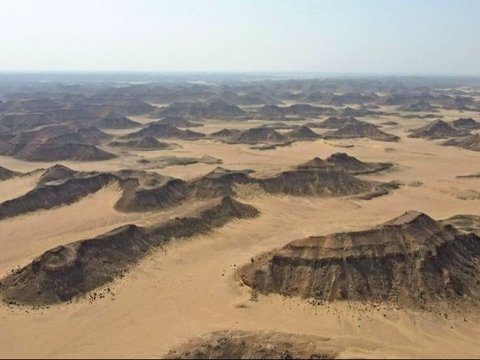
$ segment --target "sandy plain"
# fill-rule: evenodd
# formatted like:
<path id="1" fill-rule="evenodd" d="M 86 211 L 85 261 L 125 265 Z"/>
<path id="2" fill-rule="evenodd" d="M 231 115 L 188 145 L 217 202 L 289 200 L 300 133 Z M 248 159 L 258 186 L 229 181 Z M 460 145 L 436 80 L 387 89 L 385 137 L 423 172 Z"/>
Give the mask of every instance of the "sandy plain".
<path id="1" fill-rule="evenodd" d="M 430 120 L 406 119 L 392 115 L 368 120 L 376 124 L 390 119 L 400 124 L 382 129 L 402 138 L 397 144 L 363 139 L 305 141 L 272 150 L 255 150 L 246 145 L 230 145 L 211 140 L 175 141 L 181 147 L 166 151 L 133 151 L 108 161 L 91 163 L 67 162 L 61 163 L 76 170 L 114 170 L 138 166 L 138 159 L 166 156 L 191 157 L 212 156 L 222 160 L 222 167 L 233 169 L 254 169 L 258 177 L 274 173 L 318 156 L 324 158 L 335 152 L 345 152 L 364 161 L 386 161 L 395 163 L 393 170 L 363 177 L 381 181 L 398 180 L 405 185 L 388 195 L 368 201 L 345 198 L 318 199 L 268 195 L 239 191 L 239 198 L 261 210 L 260 217 L 249 220 L 236 220 L 209 234 L 172 242 L 163 249 L 153 253 L 125 276 L 112 284 L 113 294 L 92 302 L 88 297 L 38 310 L 0 304 L 0 353 L 2 357 L 49 357 L 54 358 L 103 357 L 158 357 L 190 338 L 216 330 L 263 330 L 323 336 L 338 349 L 340 357 L 480 357 L 480 329 L 478 312 L 455 311 L 447 314 L 350 303 L 312 304 L 305 299 L 289 298 L 273 295 L 256 297 L 234 277 L 236 269 L 254 256 L 306 236 L 368 228 L 410 210 L 422 211 L 439 220 L 458 214 L 480 214 L 480 200 L 463 200 L 457 196 L 461 191 L 480 189 L 480 178 L 459 178 L 455 176 L 480 172 L 480 153 L 441 145 L 436 141 L 407 138 L 407 130 L 426 124 Z M 126 223 L 146 224 L 175 215 L 171 213 L 123 214 L 112 208 L 121 194 L 117 186 L 112 184 L 98 192 L 71 205 L 0 221 L 0 271 L 3 275 L 16 266 L 22 265 L 53 246 L 97 235 Z M 164 175 L 190 179 L 206 173 L 219 165 L 200 163 L 149 169 Z M 21 195 L 35 186 L 36 174 L 0 182 L 0 197 L 2 201 Z M 209 121 L 194 130 L 209 133 L 225 128 L 247 128 L 266 123 L 261 121 L 233 122 Z M 0 165 L 16 171 L 29 171 L 54 164 L 26 162 L 0 156 Z M 444 119 L 473 116 L 468 113 L 444 112 Z M 345 143 L 354 147 L 344 148 Z"/>

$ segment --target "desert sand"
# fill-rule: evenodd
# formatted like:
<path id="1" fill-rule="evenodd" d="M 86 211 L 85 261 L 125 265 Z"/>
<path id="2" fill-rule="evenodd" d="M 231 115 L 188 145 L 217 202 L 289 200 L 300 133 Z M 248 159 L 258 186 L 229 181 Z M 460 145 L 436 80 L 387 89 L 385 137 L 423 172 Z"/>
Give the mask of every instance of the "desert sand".
<path id="1" fill-rule="evenodd" d="M 0 155 L 0 165 L 15 171 L 28 172 L 60 163 L 77 171 L 113 171 L 127 168 L 147 170 L 185 180 L 195 179 L 215 169 L 219 164 L 200 162 L 188 165 L 157 166 L 154 160 L 161 157 L 198 158 L 210 156 L 221 160 L 221 167 L 234 170 L 251 169 L 257 178 L 266 178 L 316 157 L 324 159 L 334 153 L 345 152 L 363 161 L 394 163 L 392 168 L 381 172 L 356 176 L 361 179 L 380 182 L 397 181 L 401 186 L 387 195 L 367 201 L 352 197 L 322 198 L 266 194 L 254 187 L 238 186 L 237 200 L 255 207 L 261 214 L 256 218 L 236 219 L 206 234 L 173 240 L 164 246 L 152 251 L 127 273 L 104 287 L 109 291 L 94 290 L 105 295 L 92 301 L 91 293 L 68 302 L 37 308 L 0 303 L 0 357 L 9 358 L 35 357 L 52 358 L 160 357 L 189 340 L 216 331 L 263 331 L 320 337 L 340 357 L 479 357 L 480 315 L 479 311 L 461 308 L 447 313 L 399 307 L 395 305 L 345 301 L 319 304 L 304 298 L 257 294 L 238 280 L 237 270 L 257 255 L 284 246 L 292 240 L 340 232 L 364 230 L 411 210 L 423 212 L 435 219 L 443 219 L 459 214 L 480 215 L 480 200 L 460 195 L 480 189 L 480 178 L 459 178 L 458 176 L 480 172 L 480 153 L 451 146 L 442 146 L 442 141 L 408 137 L 409 130 L 431 123 L 429 119 L 406 119 L 396 114 L 363 119 L 377 125 L 391 120 L 399 124 L 380 127 L 383 131 L 401 138 L 394 143 L 361 138 L 300 141 L 270 150 L 258 150 L 245 143 L 230 144 L 207 137 L 196 140 L 158 139 L 180 145 L 167 150 L 127 151 L 105 145 L 101 148 L 120 156 L 109 160 L 94 162 L 71 161 L 49 162 L 30 162 Z M 22 215 L 0 221 L 0 276 L 27 264 L 44 252 L 56 246 L 94 237 L 126 224 L 151 225 L 189 212 L 206 203 L 185 204 L 173 210 L 151 212 L 125 213 L 113 208 L 123 192 L 117 183 L 112 183 L 72 204 Z M 35 172 L 0 182 L 0 202 L 16 198 L 34 188 L 42 172 Z M 207 120 L 193 130 L 207 135 L 225 128 L 245 130 L 272 122 L 255 118 L 247 121 Z M 478 112 L 442 110 L 443 120 L 449 121 L 462 117 L 478 118 Z M 119 138 L 139 130 L 134 129 L 107 131 Z M 129 116 L 136 122 L 146 124 L 154 120 L 145 116 Z M 289 120 L 288 124 L 304 124 L 307 120 Z M 314 128 L 320 136 L 327 130 Z M 388 112 L 394 108 L 385 106 L 381 110 Z M 152 161 L 144 164 L 138 163 L 140 159 Z"/>

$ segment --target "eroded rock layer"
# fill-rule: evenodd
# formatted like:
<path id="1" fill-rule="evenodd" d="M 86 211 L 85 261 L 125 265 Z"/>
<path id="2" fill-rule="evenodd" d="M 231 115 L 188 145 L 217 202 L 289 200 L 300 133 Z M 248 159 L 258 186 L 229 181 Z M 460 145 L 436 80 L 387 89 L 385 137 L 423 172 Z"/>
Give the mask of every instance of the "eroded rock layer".
<path id="1" fill-rule="evenodd" d="M 424 214 L 412 211 L 369 230 L 343 233 L 308 238 L 291 242 L 284 247 L 264 255 L 241 269 L 239 273 L 244 283 L 262 293 L 276 293 L 309 297 L 325 300 L 389 301 L 406 305 L 423 306 L 430 302 L 468 298 L 477 299 L 480 295 L 480 283 L 478 274 L 480 269 L 480 238 L 475 234 L 461 232 L 451 225 L 444 225 Z"/>
<path id="2" fill-rule="evenodd" d="M 153 227 L 142 227 L 131 224 L 121 227 L 92 239 L 81 240 L 49 250 L 35 259 L 28 265 L 6 276 L 0 283 L 0 291 L 5 301 L 31 305 L 44 305 L 67 301 L 105 284 L 120 276 L 153 248 L 163 245 L 173 238 L 183 238 L 206 233 L 225 224 L 233 219 L 243 219 L 258 216 L 258 211 L 251 206 L 240 203 L 227 197 L 218 201 L 210 207 L 188 217 L 173 219 Z"/>

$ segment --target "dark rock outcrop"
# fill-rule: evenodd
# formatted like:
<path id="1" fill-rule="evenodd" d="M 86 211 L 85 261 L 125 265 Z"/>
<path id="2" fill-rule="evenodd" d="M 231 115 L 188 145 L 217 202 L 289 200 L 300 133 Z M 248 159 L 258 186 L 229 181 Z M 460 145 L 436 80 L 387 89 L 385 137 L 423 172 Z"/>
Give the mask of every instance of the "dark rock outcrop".
<path id="1" fill-rule="evenodd" d="M 0 291 L 5 301 L 31 305 L 46 305 L 67 301 L 108 283 L 119 277 L 152 249 L 168 242 L 173 238 L 178 239 L 206 233 L 225 224 L 234 219 L 244 219 L 258 216 L 258 211 L 251 206 L 240 203 L 226 196 L 207 209 L 188 217 L 172 219 L 162 224 L 148 228 L 144 228 L 134 225 L 126 225 L 92 239 L 83 240 L 60 246 L 46 252 L 24 267 L 11 273 L 1 280 Z"/>
<path id="2" fill-rule="evenodd" d="M 284 135 L 284 136 L 290 140 L 314 140 L 320 138 L 320 135 L 319 135 L 306 126 L 300 126 L 290 131 Z"/>
<path id="3" fill-rule="evenodd" d="M 193 122 L 182 117 L 170 116 L 168 116 L 157 121 L 154 123 L 163 124 L 167 124 L 174 127 L 188 128 L 193 127 L 200 127 L 204 125 L 202 124 L 197 122 Z"/>
<path id="4" fill-rule="evenodd" d="M 336 357 L 338 350 L 336 346 L 328 342 L 329 338 L 324 338 L 313 336 L 288 334 L 275 332 L 266 332 L 252 331 L 250 332 L 235 330 L 229 331 L 218 331 L 205 336 L 193 339 L 179 347 L 170 351 L 164 358 L 171 359 L 332 359 Z"/>
<path id="5" fill-rule="evenodd" d="M 235 129 L 226 129 L 226 128 L 210 134 L 211 137 L 218 138 L 232 138 L 240 134 L 241 132 L 241 130 Z"/>
<path id="6" fill-rule="evenodd" d="M 110 129 L 126 129 L 138 127 L 142 125 L 139 123 L 131 120 L 126 117 L 114 112 L 110 112 L 108 115 L 103 118 L 96 124 L 99 128 Z"/>
<path id="7" fill-rule="evenodd" d="M 314 127 L 332 129 L 339 129 L 345 126 L 350 125 L 354 125 L 354 126 L 362 124 L 362 121 L 359 120 L 353 117 L 345 117 L 341 118 L 335 117 L 330 117 L 323 122 L 317 123 L 314 125 L 309 125 L 310 127 Z"/>
<path id="8" fill-rule="evenodd" d="M 93 145 L 71 143 L 73 144 L 49 145 L 44 145 L 36 147 L 34 151 L 23 152 L 15 157 L 31 161 L 60 161 L 64 160 L 81 161 L 103 161 L 112 159 L 116 157 L 115 155 L 100 149 Z"/>
<path id="9" fill-rule="evenodd" d="M 451 139 L 444 142 L 443 145 L 460 147 L 469 150 L 476 151 L 480 151 L 480 134 L 473 134 L 468 136 L 459 138 Z"/>
<path id="10" fill-rule="evenodd" d="M 321 136 L 326 139 L 335 139 L 358 138 L 368 138 L 374 140 L 381 141 L 394 142 L 399 140 L 398 136 L 386 133 L 377 128 L 375 125 L 365 122 L 360 122 L 356 124 L 346 125 L 336 130 L 328 131 Z"/>
<path id="11" fill-rule="evenodd" d="M 57 164 L 45 170 L 41 177 L 40 176 L 39 184 L 42 184 L 67 180 L 67 179 L 75 177 L 79 172 L 78 172 L 60 164 Z"/>
<path id="12" fill-rule="evenodd" d="M 391 302 L 407 306 L 423 306 L 437 302 L 471 299 L 478 301 L 480 286 L 478 275 L 480 268 L 480 238 L 473 233 L 466 234 L 449 225 L 445 226 L 424 214 L 412 211 L 369 230 L 333 234 L 293 241 L 280 249 L 264 255 L 240 269 L 239 274 L 244 283 L 262 293 L 277 293 L 307 297 L 330 301 L 337 300 L 372 301 Z"/>
<path id="13" fill-rule="evenodd" d="M 64 160 L 87 161 L 98 161 L 111 159 L 116 156 L 100 149 L 95 146 L 102 143 L 112 137 L 95 127 L 79 127 L 68 125 L 51 125 L 40 129 L 23 132 L 5 141 L 0 141 L 0 154 L 11 156 L 24 160 L 33 161 L 59 161 Z"/>
<path id="14" fill-rule="evenodd" d="M 452 121 L 451 124 L 454 128 L 464 130 L 470 130 L 479 129 L 480 127 L 480 123 L 471 118 L 459 118 L 459 119 Z"/>
<path id="15" fill-rule="evenodd" d="M 147 137 L 170 138 L 176 138 L 186 140 L 196 140 L 201 138 L 205 136 L 204 134 L 196 132 L 189 130 L 182 130 L 172 126 L 168 124 L 158 123 L 159 122 L 150 124 L 146 127 L 138 131 L 124 136 L 123 139 L 135 139 Z"/>
<path id="16" fill-rule="evenodd" d="M 326 162 L 334 166 L 338 167 L 351 174 L 364 174 L 377 172 L 389 169 L 394 165 L 392 163 L 374 162 L 364 162 L 357 159 L 345 153 L 335 153 L 326 159 Z"/>
<path id="17" fill-rule="evenodd" d="M 21 173 L 7 169 L 7 168 L 0 166 L 0 181 L 8 180 L 8 179 L 21 175 Z"/>
<path id="18" fill-rule="evenodd" d="M 174 147 L 175 145 L 168 143 L 158 141 L 154 137 L 150 136 L 145 137 L 140 139 L 135 139 L 127 141 L 115 141 L 108 144 L 109 146 L 118 147 L 123 147 L 140 150 L 161 150 L 170 149 Z"/>
<path id="19" fill-rule="evenodd" d="M 220 100 L 215 100 L 208 102 L 177 102 L 170 105 L 155 112 L 155 116 L 166 117 L 178 117 L 198 119 L 204 118 L 219 119 L 239 119 L 246 118 L 247 114 L 236 105 L 232 105 Z"/>
<path id="20" fill-rule="evenodd" d="M 0 220 L 3 219 L 43 209 L 50 209 L 58 206 L 71 204 L 86 196 L 99 190 L 103 187 L 112 182 L 121 180 L 113 174 L 101 173 L 79 178 L 70 178 L 58 184 L 42 183 L 34 189 L 19 197 L 0 203 Z M 52 173 L 47 173 L 47 178 L 52 179 Z M 64 170 L 54 169 L 57 174 Z"/>
<path id="21" fill-rule="evenodd" d="M 459 137 L 463 136 L 468 135 L 468 132 L 461 130 L 456 129 L 452 127 L 447 123 L 441 120 L 437 120 L 433 122 L 422 127 L 416 129 L 412 129 L 409 137 L 413 138 L 417 138 L 438 139 L 452 137 Z"/>
<path id="22" fill-rule="evenodd" d="M 257 127 L 241 131 L 225 129 L 219 132 L 211 134 L 212 138 L 213 137 L 219 138 L 226 142 L 231 143 L 258 144 L 259 143 L 281 143 L 287 140 L 284 136 L 273 129 L 269 128 L 261 128 Z"/>

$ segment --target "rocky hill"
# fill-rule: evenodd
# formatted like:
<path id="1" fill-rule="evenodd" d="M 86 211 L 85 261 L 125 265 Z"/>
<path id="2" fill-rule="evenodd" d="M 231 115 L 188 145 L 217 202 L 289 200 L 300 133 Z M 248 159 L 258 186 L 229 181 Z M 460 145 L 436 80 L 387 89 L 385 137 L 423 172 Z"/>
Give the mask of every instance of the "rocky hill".
<path id="1" fill-rule="evenodd" d="M 431 303 L 447 301 L 463 300 L 467 298 L 478 300 L 480 287 L 478 277 L 480 254 L 480 238 L 472 233 L 466 234 L 449 225 L 445 226 L 422 213 L 411 211 L 369 230 L 333 234 L 325 236 L 315 236 L 291 242 L 282 248 L 263 255 L 241 269 L 239 273 L 244 283 L 262 293 L 276 293 L 299 296 L 331 301 L 339 300 L 391 302 L 402 305 L 423 307 Z"/>
<path id="2" fill-rule="evenodd" d="M 457 137 L 469 135 L 465 130 L 459 130 L 454 128 L 447 123 L 442 120 L 437 120 L 433 122 L 422 127 L 415 129 L 411 129 L 409 137 L 416 138 L 438 139 L 452 137 Z"/>

